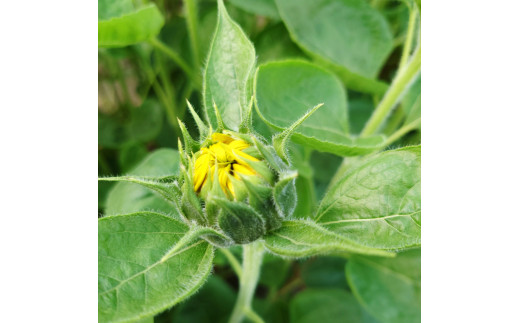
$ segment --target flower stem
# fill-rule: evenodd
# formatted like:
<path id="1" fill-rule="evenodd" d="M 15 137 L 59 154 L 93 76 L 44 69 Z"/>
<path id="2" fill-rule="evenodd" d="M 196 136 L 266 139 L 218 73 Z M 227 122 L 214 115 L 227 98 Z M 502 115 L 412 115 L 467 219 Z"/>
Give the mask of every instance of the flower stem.
<path id="1" fill-rule="evenodd" d="M 392 109 L 400 100 L 408 88 L 420 71 L 421 63 L 421 47 L 419 45 L 408 64 L 396 76 L 382 100 L 372 114 L 365 126 L 360 135 L 363 137 L 369 136 L 375 133 L 386 119 L 392 110 Z"/>
<path id="2" fill-rule="evenodd" d="M 251 304 L 256 287 L 260 272 L 264 249 L 260 241 L 256 241 L 254 242 L 243 246 L 243 255 L 242 274 L 240 280 L 240 287 L 238 296 L 229 323 L 241 323 L 244 316 L 253 317 L 256 322 L 263 322 L 258 315 L 252 311 Z"/>

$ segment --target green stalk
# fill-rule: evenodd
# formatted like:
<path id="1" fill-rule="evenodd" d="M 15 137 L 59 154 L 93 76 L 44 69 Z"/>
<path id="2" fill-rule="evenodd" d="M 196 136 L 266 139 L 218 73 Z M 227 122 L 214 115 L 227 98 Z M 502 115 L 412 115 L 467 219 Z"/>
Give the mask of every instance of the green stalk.
<path id="1" fill-rule="evenodd" d="M 264 249 L 260 241 L 256 241 L 243 246 L 243 255 L 242 274 L 240 280 L 240 287 L 238 296 L 229 323 L 241 323 L 245 315 L 257 322 L 262 322 L 258 315 L 252 311 L 251 303 L 254 295 L 260 272 Z"/>
<path id="2" fill-rule="evenodd" d="M 175 101 L 176 103 L 174 88 L 167 73 L 167 70 L 163 55 L 159 53 L 156 52 L 156 55 L 157 61 L 159 65 L 159 77 L 163 85 L 163 89 L 166 95 L 166 96 L 170 102 L 174 102 L 173 104 L 176 111 Z"/>
<path id="3" fill-rule="evenodd" d="M 421 118 L 419 118 L 408 124 L 403 126 L 395 132 L 387 139 L 385 143 L 385 147 L 393 143 L 409 132 L 416 129 L 420 126 L 421 120 Z"/>
<path id="4" fill-rule="evenodd" d="M 199 47 L 200 43 L 198 33 L 197 0 L 184 0 L 184 4 L 186 9 L 186 19 L 189 35 L 192 52 L 195 69 L 197 71 L 200 63 L 200 58 Z"/>
<path id="5" fill-rule="evenodd" d="M 386 119 L 391 112 L 393 107 L 398 103 L 408 88 L 420 71 L 421 63 L 421 47 L 419 46 L 413 55 L 409 63 L 397 74 L 385 95 L 375 110 L 366 124 L 360 135 L 363 137 L 369 136 L 375 133 Z"/>
<path id="6" fill-rule="evenodd" d="M 245 315 L 248 318 L 254 323 L 265 323 L 263 319 L 255 312 L 251 309 L 250 308 L 246 310 Z"/>
<path id="7" fill-rule="evenodd" d="M 234 256 L 230 250 L 224 248 L 220 248 L 222 249 L 219 249 L 222 253 L 227 259 L 235 272 L 238 278 L 241 279 L 242 273 L 242 269 L 238 261 L 235 256 Z"/>
<path id="8" fill-rule="evenodd" d="M 415 5 L 410 8 L 410 12 L 408 25 L 406 39 L 404 44 L 400 61 L 398 71 L 401 71 L 406 65 L 408 61 L 410 55 L 413 38 L 413 35 L 415 31 L 415 26 L 417 18 L 418 11 Z"/>
<path id="9" fill-rule="evenodd" d="M 381 131 L 386 135 L 391 135 L 399 126 L 402 122 L 405 116 L 406 116 L 403 107 L 399 104 L 394 110 L 393 112 L 386 123 L 383 130 Z"/>
<path id="10" fill-rule="evenodd" d="M 161 51 L 175 62 L 185 73 L 189 77 L 191 81 L 195 83 L 197 90 L 201 88 L 200 82 L 198 78 L 193 71 L 193 70 L 184 60 L 179 54 L 158 39 L 157 38 L 153 38 L 149 40 L 149 41 L 152 46 L 157 49 Z"/>
<path id="11" fill-rule="evenodd" d="M 176 134 L 180 134 L 180 129 L 177 120 L 177 118 L 175 110 L 174 102 L 169 101 L 167 95 L 158 82 L 154 82 L 153 84 L 153 88 L 155 93 L 165 108 L 165 109 L 167 116 L 169 122 L 173 128 Z"/>

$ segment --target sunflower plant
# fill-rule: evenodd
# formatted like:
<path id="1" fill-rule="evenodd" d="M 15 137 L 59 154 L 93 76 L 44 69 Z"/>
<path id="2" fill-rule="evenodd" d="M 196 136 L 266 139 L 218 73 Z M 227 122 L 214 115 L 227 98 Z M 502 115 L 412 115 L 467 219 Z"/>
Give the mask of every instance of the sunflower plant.
<path id="1" fill-rule="evenodd" d="M 249 1 L 229 1 L 235 6 L 283 23 L 300 54 L 296 57 L 273 60 L 258 65 L 255 47 L 239 24 L 231 18 L 222 0 L 218 0 L 214 30 L 200 78 L 198 71 L 201 53 L 197 0 L 184 1 L 187 31 L 194 63 L 190 63 L 156 37 L 164 24 L 164 3 L 133 7 L 129 4 L 100 0 L 99 45 L 103 48 L 135 46 L 141 60 L 151 48 L 172 59 L 188 79 L 184 85 L 186 98 L 200 90 L 200 104 L 183 103 L 189 115 L 185 117 L 180 103 L 174 106 L 160 56 L 152 60 L 160 69 L 148 69 L 148 75 L 158 74 L 163 86 L 153 81 L 151 87 L 161 103 L 144 101 L 142 111 L 152 111 L 154 105 L 163 104 L 167 122 L 176 136 L 177 149 L 165 148 L 155 150 L 124 175 L 100 177 L 100 183 L 119 182 L 110 189 L 99 223 L 99 321 L 104 322 L 153 321 L 155 315 L 183 304 L 205 285 L 215 266 L 227 266 L 233 269 L 238 279 L 233 309 L 216 320 L 264 322 L 254 296 L 268 259 L 280 259 L 281 263 L 327 255 L 343 260 L 349 289 L 307 290 L 290 303 L 290 322 L 308 322 L 302 317 L 314 308 L 325 311 L 339 305 L 336 301 L 353 304 L 345 322 L 416 322 L 419 317 L 420 276 L 420 144 L 416 135 L 420 127 L 420 40 L 417 32 L 420 15 L 420 1 L 405 1 L 391 8 L 405 8 L 408 22 L 403 31 L 402 55 L 389 85 L 376 77 L 390 54 L 395 36 L 403 26 L 392 29 L 388 22 L 397 19 L 390 14 L 382 15 L 384 5 L 377 1 L 371 6 L 364 0 L 346 0 L 335 3 L 289 0 L 266 1 L 261 6 Z M 362 122 L 350 120 L 345 88 L 371 96 L 376 104 Z M 347 53 L 337 46 L 325 48 L 319 44 L 336 28 L 336 23 L 346 24 L 345 37 L 351 47 Z M 289 284 L 280 290 L 271 289 L 268 300 L 280 300 Z M 286 315 L 279 319 L 263 307 L 270 321 L 286 321 Z M 321 22 L 316 17 L 327 12 L 332 21 Z M 322 305 L 324 295 L 334 295 L 334 302 Z M 282 280 L 286 268 L 274 273 L 275 281 Z M 130 121 L 138 123 L 134 110 L 129 109 Z M 137 138 L 124 147 L 141 147 Z M 332 173 L 320 183 L 317 174 Z M 311 158 L 324 155 L 317 163 Z M 367 97 L 359 94 L 356 103 Z M 206 285 L 215 288 L 211 279 Z"/>

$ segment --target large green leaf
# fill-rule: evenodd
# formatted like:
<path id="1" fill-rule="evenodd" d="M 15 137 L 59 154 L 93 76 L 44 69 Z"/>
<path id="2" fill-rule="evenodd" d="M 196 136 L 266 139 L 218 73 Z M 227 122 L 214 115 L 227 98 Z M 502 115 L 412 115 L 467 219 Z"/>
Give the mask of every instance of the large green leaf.
<path id="1" fill-rule="evenodd" d="M 275 2 L 274 0 L 229 0 L 229 2 L 247 12 L 254 14 L 271 18 L 276 20 L 280 19 Z"/>
<path id="2" fill-rule="evenodd" d="M 265 62 L 283 59 L 304 57 L 305 56 L 298 46 L 293 43 L 283 23 L 276 24 L 267 26 L 264 30 L 253 39 L 258 58 L 258 63 L 265 63 Z"/>
<path id="3" fill-rule="evenodd" d="M 272 252 L 281 256 L 294 257 L 306 257 L 318 254 L 339 253 L 358 253 L 372 255 L 389 256 L 393 255 L 382 250 L 366 247 L 340 236 L 323 228 L 311 221 L 301 220 L 284 221 L 281 228 L 271 233 L 264 237 L 266 247 Z"/>
<path id="4" fill-rule="evenodd" d="M 286 129 L 313 107 L 320 103 L 325 104 L 299 126 L 292 138 L 295 142 L 322 151 L 330 152 L 339 155 L 354 155 L 363 154 L 381 148 L 384 140 L 383 136 L 377 136 L 366 138 L 353 138 L 348 136 L 348 125 L 346 93 L 340 81 L 330 72 L 314 64 L 299 60 L 289 60 L 278 62 L 272 62 L 260 66 L 255 78 L 255 95 L 258 114 L 268 125 L 278 130 Z"/>
<path id="5" fill-rule="evenodd" d="M 163 197 L 149 189 L 138 184 L 125 182 L 121 182 L 116 184 L 109 194 L 106 203 L 106 214 L 110 215 L 127 213 L 139 211 L 154 210 L 166 213 L 171 213 L 176 211 L 172 204 L 167 202 Z M 130 171 L 128 175 L 141 176 L 165 176 L 178 174 L 179 170 L 179 154 L 177 150 L 163 148 L 155 151 L 146 157 L 137 167 Z"/>
<path id="6" fill-rule="evenodd" d="M 358 93 L 357 92 L 349 96 L 349 117 L 350 131 L 352 134 L 359 135 L 361 132 L 364 126 L 369 119 L 375 109 L 373 97 L 371 95 Z"/>
<path id="7" fill-rule="evenodd" d="M 344 290 L 336 288 L 329 289 L 308 289 L 298 294 L 290 303 L 290 323 L 314 323 L 318 322 L 323 323 L 376 323 L 377 321 L 367 314 L 365 311 L 351 294 Z"/>
<path id="8" fill-rule="evenodd" d="M 157 35 L 160 31 L 164 24 L 164 19 L 161 13 L 154 3 L 138 8 L 134 8 L 130 1 L 116 1 L 111 5 L 106 1 L 99 1 L 100 5 L 98 17 L 99 17 L 98 26 L 98 47 L 122 47 L 145 41 Z"/>
<path id="9" fill-rule="evenodd" d="M 126 14 L 130 13 L 135 10 L 135 8 L 133 0 L 98 0 L 98 20 L 107 20 L 113 17 L 117 17 Z"/>
<path id="10" fill-rule="evenodd" d="M 323 199 L 316 214 L 316 221 L 325 228 L 365 246 L 386 249 L 400 249 L 420 245 L 420 217 L 421 207 L 420 190 L 421 186 L 420 175 L 420 162 L 421 150 L 419 145 L 380 153 L 368 158 L 345 173 L 328 192 Z"/>
<path id="11" fill-rule="evenodd" d="M 344 257 L 318 256 L 316 257 L 312 257 L 301 264 L 301 270 L 300 275 L 306 287 L 311 288 L 348 288 L 348 286 L 344 274 L 344 270 L 347 259 Z"/>
<path id="12" fill-rule="evenodd" d="M 213 127 L 217 128 L 217 121 L 214 109 L 215 103 L 225 124 L 229 129 L 238 130 L 242 117 L 246 115 L 247 108 L 251 93 L 248 89 L 248 80 L 251 78 L 255 63 L 255 52 L 252 44 L 238 25 L 229 16 L 221 0 L 218 0 L 219 14 L 215 34 L 210 49 L 204 75 L 203 95 L 207 116 Z"/>
<path id="13" fill-rule="evenodd" d="M 295 41 L 305 50 L 331 67 L 337 68 L 339 73 L 350 88 L 363 91 L 383 93 L 386 86 L 380 84 L 374 79 L 391 51 L 393 43 L 390 28 L 384 17 L 364 0 L 276 0 L 280 15 Z"/>
<path id="14" fill-rule="evenodd" d="M 421 292 L 420 259 L 420 248 L 401 253 L 395 258 L 390 259 L 369 257 L 355 257 L 347 263 L 346 270 L 347 279 L 354 294 L 367 311 L 383 323 L 419 323 L 421 318 L 420 301 Z"/>
<path id="15" fill-rule="evenodd" d="M 99 219 L 98 234 L 98 310 L 100 322 L 113 322 L 128 321 L 146 317 L 160 312 L 185 299 L 195 292 L 205 281 L 210 272 L 213 258 L 213 247 L 203 240 L 195 242 L 164 258 L 172 247 L 178 242 L 189 229 L 187 225 L 168 216 L 151 212 L 140 212 L 132 214 L 107 217 Z"/>

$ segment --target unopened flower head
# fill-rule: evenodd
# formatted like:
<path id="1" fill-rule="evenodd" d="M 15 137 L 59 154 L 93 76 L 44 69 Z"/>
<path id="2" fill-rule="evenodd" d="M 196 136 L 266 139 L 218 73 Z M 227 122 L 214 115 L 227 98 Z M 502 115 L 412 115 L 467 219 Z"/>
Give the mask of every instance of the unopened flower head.
<path id="1" fill-rule="evenodd" d="M 241 175 L 257 175 L 257 172 L 247 162 L 260 160 L 242 151 L 250 146 L 248 143 L 242 140 L 234 138 L 226 134 L 218 133 L 213 133 L 211 137 L 213 143 L 207 147 L 201 148 L 195 162 L 193 178 L 194 190 L 198 193 L 214 176 L 215 172 L 218 172 L 218 181 L 223 191 L 229 196 L 235 196 L 235 189 L 230 176 L 241 181 Z"/>

